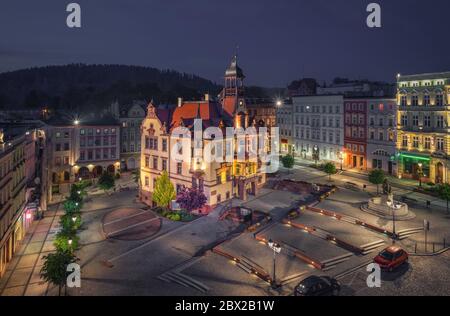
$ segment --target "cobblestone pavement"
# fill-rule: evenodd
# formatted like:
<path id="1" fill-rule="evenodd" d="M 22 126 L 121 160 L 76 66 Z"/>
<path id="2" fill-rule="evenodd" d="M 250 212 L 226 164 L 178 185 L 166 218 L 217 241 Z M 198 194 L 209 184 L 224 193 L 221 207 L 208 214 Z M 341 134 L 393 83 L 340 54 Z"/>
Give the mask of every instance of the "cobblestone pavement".
<path id="1" fill-rule="evenodd" d="M 380 288 L 369 288 L 366 282 L 368 275 L 368 271 L 367 273 L 364 267 L 340 280 L 342 287 L 341 295 L 348 296 L 437 296 L 446 296 L 450 295 L 450 251 L 441 255 L 430 257 L 410 257 L 409 263 L 399 268 L 392 273 L 382 273 L 382 280 Z"/>

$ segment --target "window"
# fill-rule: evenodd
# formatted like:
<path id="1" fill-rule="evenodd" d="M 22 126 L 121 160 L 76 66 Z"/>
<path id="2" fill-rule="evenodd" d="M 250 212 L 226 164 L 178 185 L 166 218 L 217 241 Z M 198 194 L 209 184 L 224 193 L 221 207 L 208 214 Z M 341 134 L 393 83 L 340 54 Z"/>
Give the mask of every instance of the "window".
<path id="1" fill-rule="evenodd" d="M 436 96 L 436 105 L 438 106 L 442 106 L 443 104 L 443 95 L 442 93 L 438 93 Z"/>
<path id="2" fill-rule="evenodd" d="M 80 161 L 86 160 L 85 159 L 85 151 L 83 150 L 84 151 L 80 151 L 80 158 L 79 156 Z"/>
<path id="3" fill-rule="evenodd" d="M 413 106 L 418 106 L 418 95 L 412 95 L 411 100 L 412 107 Z"/>
<path id="4" fill-rule="evenodd" d="M 402 95 L 401 98 L 401 102 L 400 100 L 401 106 L 406 106 L 407 104 L 407 97 L 406 95 Z"/>
<path id="5" fill-rule="evenodd" d="M 177 163 L 177 174 L 181 175 L 182 173 L 182 163 L 178 162 L 180 163 Z"/>
<path id="6" fill-rule="evenodd" d="M 423 96 L 423 105 L 425 106 L 429 106 L 430 104 L 430 95 L 426 94 Z"/>
<path id="7" fill-rule="evenodd" d="M 383 118 L 380 118 L 379 121 L 379 126 L 382 127 L 383 127 L 384 123 L 384 122 Z"/>
<path id="8" fill-rule="evenodd" d="M 162 161 L 162 169 L 163 171 L 167 171 L 167 161 L 168 160 L 164 159 Z"/>
<path id="9" fill-rule="evenodd" d="M 145 179 L 144 183 L 147 188 L 149 185 L 149 177 L 146 176 Z"/>
<path id="10" fill-rule="evenodd" d="M 379 140 L 382 141 L 384 140 L 384 133 L 385 132 L 381 131 L 379 133 Z"/>
<path id="11" fill-rule="evenodd" d="M 413 118 L 413 123 L 412 121 L 413 126 L 418 126 L 419 124 L 419 117 L 418 115 L 414 115 Z"/>
<path id="12" fill-rule="evenodd" d="M 403 135 L 402 140 L 402 146 L 404 147 L 408 147 L 408 137 L 407 135 Z"/>
<path id="13" fill-rule="evenodd" d="M 59 152 L 60 150 L 61 152 L 61 145 L 62 144 L 58 143 L 57 142 L 55 151 Z"/>
<path id="14" fill-rule="evenodd" d="M 86 133 L 85 129 L 80 129 L 80 135 L 85 135 Z"/>
<path id="15" fill-rule="evenodd" d="M 167 139 L 162 139 L 162 150 L 163 152 L 167 152 Z"/>
<path id="16" fill-rule="evenodd" d="M 436 143 L 437 141 L 437 150 L 440 151 L 444 151 L 444 139 L 442 138 L 437 138 Z"/>
<path id="17" fill-rule="evenodd" d="M 439 128 L 443 128 L 444 126 L 444 117 L 442 116 L 438 116 L 437 119 L 437 127 Z"/>
<path id="18" fill-rule="evenodd" d="M 429 115 L 425 115 L 427 116 L 424 116 L 424 127 L 431 127 L 431 117 Z"/>
<path id="19" fill-rule="evenodd" d="M 158 168 L 158 159 L 157 157 L 153 157 L 153 169 L 157 170 Z"/>
<path id="20" fill-rule="evenodd" d="M 145 157 L 145 167 L 148 168 L 149 168 L 149 157 Z"/>
<path id="21" fill-rule="evenodd" d="M 431 138 L 429 137 L 425 137 L 425 142 L 424 146 L 426 150 L 430 150 L 431 148 Z"/>
<path id="22" fill-rule="evenodd" d="M 413 146 L 414 148 L 418 148 L 419 146 L 419 138 L 418 136 L 414 136 L 413 139 Z"/>
<path id="23" fill-rule="evenodd" d="M 407 126 L 408 124 L 408 117 L 406 115 L 402 115 L 401 118 L 401 125 L 403 126 Z"/>

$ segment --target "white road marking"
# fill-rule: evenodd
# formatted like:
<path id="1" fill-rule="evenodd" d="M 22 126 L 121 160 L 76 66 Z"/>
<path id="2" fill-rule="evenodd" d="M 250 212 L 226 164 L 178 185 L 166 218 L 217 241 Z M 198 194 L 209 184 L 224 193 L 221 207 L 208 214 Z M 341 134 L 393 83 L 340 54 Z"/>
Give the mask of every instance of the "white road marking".
<path id="1" fill-rule="evenodd" d="M 120 218 L 109 222 L 103 225 L 105 226 L 122 221 L 126 219 L 141 215 L 147 213 L 152 214 L 147 211 L 142 211 L 142 212 L 135 214 Z"/>
<path id="2" fill-rule="evenodd" d="M 126 227 L 110 233 L 109 232 L 108 237 L 117 233 L 128 230 L 128 229 L 136 227 L 146 223 L 154 221 L 160 219 L 157 217 L 150 219 L 143 222 L 142 222 L 129 226 Z"/>

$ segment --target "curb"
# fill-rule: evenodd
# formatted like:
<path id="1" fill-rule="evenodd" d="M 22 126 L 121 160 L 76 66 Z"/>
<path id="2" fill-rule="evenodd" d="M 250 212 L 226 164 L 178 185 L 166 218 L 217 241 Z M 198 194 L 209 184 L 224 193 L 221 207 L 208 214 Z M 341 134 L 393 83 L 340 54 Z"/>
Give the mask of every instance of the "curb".
<path id="1" fill-rule="evenodd" d="M 439 251 L 432 253 L 409 253 L 409 256 L 422 257 L 432 257 L 440 255 L 450 250 L 450 247 L 448 247 L 443 249 L 442 249 Z"/>

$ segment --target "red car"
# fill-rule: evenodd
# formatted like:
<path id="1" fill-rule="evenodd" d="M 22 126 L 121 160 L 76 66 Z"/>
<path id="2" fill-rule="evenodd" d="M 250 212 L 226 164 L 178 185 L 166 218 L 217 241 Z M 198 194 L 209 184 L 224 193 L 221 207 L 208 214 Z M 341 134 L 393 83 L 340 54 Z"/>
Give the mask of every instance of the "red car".
<path id="1" fill-rule="evenodd" d="M 382 251 L 374 258 L 374 262 L 380 265 L 381 268 L 391 272 L 396 268 L 407 262 L 408 262 L 408 253 L 401 248 L 396 246 L 390 246 Z"/>

